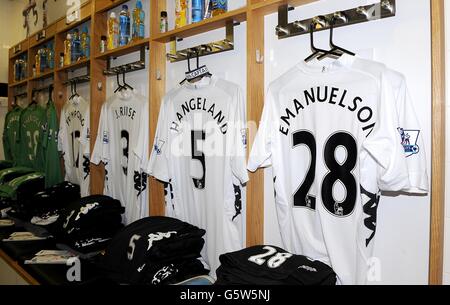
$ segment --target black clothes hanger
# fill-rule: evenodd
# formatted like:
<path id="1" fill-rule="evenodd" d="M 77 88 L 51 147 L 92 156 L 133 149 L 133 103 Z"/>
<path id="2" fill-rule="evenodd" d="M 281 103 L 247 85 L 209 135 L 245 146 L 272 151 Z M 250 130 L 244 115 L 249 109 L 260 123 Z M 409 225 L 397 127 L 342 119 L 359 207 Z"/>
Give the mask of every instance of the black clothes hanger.
<path id="1" fill-rule="evenodd" d="M 191 71 L 190 62 L 191 56 L 191 52 L 189 49 L 187 52 L 187 61 L 188 69 L 186 73 L 192 72 Z M 180 83 L 181 86 L 187 79 L 188 78 L 184 78 Z"/>
<path id="2" fill-rule="evenodd" d="M 35 94 L 37 91 L 38 90 L 34 89 L 32 91 L 31 97 L 31 101 L 28 106 L 36 105 L 37 103 Z"/>
<path id="3" fill-rule="evenodd" d="M 53 86 L 54 85 L 50 85 L 48 88 L 48 99 L 47 103 L 49 103 L 53 102 L 52 96 L 53 90 L 54 89 Z"/>
<path id="4" fill-rule="evenodd" d="M 127 83 L 126 84 L 125 77 L 126 72 L 124 71 L 123 70 L 122 76 L 124 89 L 128 89 L 127 88 L 131 90 L 134 90 L 134 88 Z"/>
<path id="5" fill-rule="evenodd" d="M 114 92 L 115 93 L 119 91 L 123 91 L 122 90 L 127 87 L 124 87 L 121 83 L 120 85 L 119 76 L 120 73 L 118 71 L 116 74 L 117 87 Z"/>
<path id="6" fill-rule="evenodd" d="M 73 87 L 73 83 L 71 80 L 70 83 L 71 94 L 69 98 L 70 101 L 72 99 L 74 94 Z"/>
<path id="7" fill-rule="evenodd" d="M 357 55 L 356 54 L 348 50 L 336 45 L 333 41 L 333 38 L 334 26 L 336 22 L 336 18 L 337 17 L 333 16 L 330 21 L 330 38 L 329 43 L 331 48 L 333 48 L 329 51 L 334 52 L 342 52 L 342 54 L 347 54 L 353 56 Z M 326 55 L 324 54 L 318 57 L 319 60 L 323 59 Z M 346 17 L 341 14 L 341 18 L 343 18 L 345 19 Z"/>
<path id="8" fill-rule="evenodd" d="M 76 85 L 76 81 L 72 81 L 71 84 L 72 95 L 69 98 L 69 100 L 71 100 L 75 97 L 79 97 L 79 95 L 77 91 Z"/>
<path id="9" fill-rule="evenodd" d="M 188 70 L 186 73 L 186 78 L 181 81 L 180 84 L 181 86 L 185 81 L 192 82 L 196 82 L 200 80 L 204 77 L 211 77 L 212 75 L 207 68 L 206 65 L 200 66 L 199 59 L 200 55 L 200 51 L 201 49 L 205 49 L 207 51 L 212 51 L 212 50 L 211 46 L 207 45 L 203 45 L 198 48 L 194 48 L 193 51 L 188 51 L 187 58 L 188 66 Z M 190 63 L 191 55 L 192 52 L 195 52 L 196 60 L 196 69 L 192 70 L 191 69 Z"/>
<path id="10" fill-rule="evenodd" d="M 318 56 L 321 56 L 322 58 L 330 56 L 336 57 L 337 56 L 338 57 L 342 54 L 329 50 L 329 51 L 318 48 L 314 45 L 314 37 L 315 21 L 312 21 L 310 25 L 310 39 L 311 51 L 312 49 L 313 53 L 303 60 L 306 62 L 312 61 L 311 60 Z"/>

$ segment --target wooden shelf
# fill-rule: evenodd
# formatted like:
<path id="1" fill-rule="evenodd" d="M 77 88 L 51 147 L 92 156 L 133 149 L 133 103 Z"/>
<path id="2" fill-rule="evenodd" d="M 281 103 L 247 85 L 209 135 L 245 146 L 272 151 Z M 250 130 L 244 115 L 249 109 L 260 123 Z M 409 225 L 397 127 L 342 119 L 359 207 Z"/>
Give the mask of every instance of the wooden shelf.
<path id="1" fill-rule="evenodd" d="M 28 80 L 33 81 L 34 81 L 42 79 L 49 78 L 53 76 L 54 70 L 47 70 L 49 71 L 42 72 L 40 75 L 33 77 Z"/>
<path id="2" fill-rule="evenodd" d="M 91 18 L 91 16 L 89 15 L 84 18 L 78 21 L 74 22 L 62 29 L 57 32 L 57 34 L 62 34 L 66 35 L 66 33 L 72 30 L 82 24 L 89 21 Z"/>
<path id="3" fill-rule="evenodd" d="M 107 59 L 110 57 L 116 57 L 128 54 L 139 50 L 144 46 L 149 46 L 149 38 L 144 38 L 146 39 L 143 39 L 125 46 L 119 47 L 115 49 L 106 51 L 105 52 L 95 56 L 95 59 Z"/>
<path id="4" fill-rule="evenodd" d="M 152 41 L 163 42 L 168 43 L 173 37 L 180 38 L 185 38 L 220 28 L 225 26 L 227 22 L 231 20 L 239 22 L 245 21 L 247 16 L 247 7 L 237 9 L 220 15 L 212 18 L 206 19 L 200 22 L 187 25 L 183 27 L 179 28 L 163 33 L 159 33 L 152 36 Z"/>
<path id="5" fill-rule="evenodd" d="M 112 9 L 130 0 L 97 0 L 95 4 L 95 13 L 99 13 L 104 12 L 108 10 Z M 155 1 L 157 0 L 152 0 Z"/>
<path id="6" fill-rule="evenodd" d="M 88 59 L 84 59 L 66 66 L 61 67 L 56 69 L 56 72 L 62 72 L 74 70 L 88 65 L 90 61 L 90 58 L 86 58 Z"/>
<path id="7" fill-rule="evenodd" d="M 66 16 L 63 17 L 59 19 L 55 22 L 56 24 L 56 33 L 59 34 L 64 34 L 82 24 L 89 21 L 91 18 L 91 9 L 92 5 L 91 1 L 88 1 L 82 5 L 79 12 L 80 16 L 80 20 L 74 21 L 68 24 L 67 25 L 67 20 Z"/>
<path id="8" fill-rule="evenodd" d="M 14 60 L 24 54 L 28 53 L 28 49 L 26 49 L 21 51 L 17 53 L 16 53 L 11 56 L 10 55 L 10 60 Z"/>
<path id="9" fill-rule="evenodd" d="M 56 36 L 52 35 L 48 37 L 45 37 L 47 38 L 41 40 L 36 44 L 30 47 L 30 49 L 34 49 L 34 50 L 38 49 L 44 44 L 54 39 L 55 37 Z M 30 39 L 32 39 L 31 37 Z"/>
<path id="10" fill-rule="evenodd" d="M 265 15 L 277 12 L 280 5 L 288 4 L 290 6 L 294 7 L 303 5 L 319 1 L 320 0 L 266 0 L 252 5 L 251 5 L 250 9 L 253 10 L 262 10 L 264 15 Z"/>
<path id="11" fill-rule="evenodd" d="M 28 79 L 26 79 L 16 82 L 13 83 L 9 85 L 9 88 L 17 87 L 19 86 L 26 85 L 28 81 Z"/>

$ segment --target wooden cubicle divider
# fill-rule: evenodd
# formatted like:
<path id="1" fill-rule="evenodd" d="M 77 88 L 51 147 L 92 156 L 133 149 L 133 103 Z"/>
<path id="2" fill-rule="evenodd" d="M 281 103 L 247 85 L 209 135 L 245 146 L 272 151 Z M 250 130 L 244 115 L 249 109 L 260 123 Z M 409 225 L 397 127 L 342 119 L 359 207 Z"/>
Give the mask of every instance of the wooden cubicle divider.
<path id="1" fill-rule="evenodd" d="M 430 235 L 429 274 L 429 283 L 433 285 L 442 285 L 443 277 L 444 233 L 445 207 L 445 133 L 446 128 L 445 119 L 446 109 L 445 88 L 446 84 L 445 79 L 445 31 L 444 0 L 431 0 L 431 24 L 432 46 L 431 44 L 432 70 L 432 153 L 431 158 L 432 164 L 431 181 L 431 204 Z"/>

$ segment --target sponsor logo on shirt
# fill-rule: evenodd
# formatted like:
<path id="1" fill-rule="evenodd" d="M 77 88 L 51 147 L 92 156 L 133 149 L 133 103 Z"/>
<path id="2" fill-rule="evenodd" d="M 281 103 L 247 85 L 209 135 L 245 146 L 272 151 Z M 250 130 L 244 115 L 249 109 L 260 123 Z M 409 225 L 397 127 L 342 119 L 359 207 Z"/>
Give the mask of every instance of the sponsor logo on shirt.
<path id="1" fill-rule="evenodd" d="M 159 284 L 167 278 L 173 274 L 174 274 L 178 273 L 178 269 L 175 268 L 173 264 L 171 264 L 169 265 L 164 267 L 156 272 L 152 280 L 152 284 L 155 285 Z"/>
<path id="2" fill-rule="evenodd" d="M 415 154 L 418 154 L 420 150 L 419 146 L 417 144 L 420 132 L 420 130 L 409 130 L 401 128 L 398 128 L 398 132 L 400 133 L 401 139 L 401 143 L 404 148 L 406 156 L 407 157 L 409 157 Z"/>
<path id="3" fill-rule="evenodd" d="M 162 232 L 152 233 L 148 235 L 148 246 L 147 251 L 149 251 L 153 245 L 153 242 L 162 240 L 163 239 L 167 239 L 174 235 L 178 233 L 175 231 L 169 231 L 167 232 Z"/>
<path id="4" fill-rule="evenodd" d="M 146 264 L 145 262 L 142 266 L 138 267 L 137 271 L 140 273 L 141 271 L 142 273 L 142 271 L 146 265 Z"/>
<path id="5" fill-rule="evenodd" d="M 299 266 L 298 269 L 302 269 L 312 272 L 317 272 L 317 269 L 309 266 L 303 265 L 301 266 Z"/>

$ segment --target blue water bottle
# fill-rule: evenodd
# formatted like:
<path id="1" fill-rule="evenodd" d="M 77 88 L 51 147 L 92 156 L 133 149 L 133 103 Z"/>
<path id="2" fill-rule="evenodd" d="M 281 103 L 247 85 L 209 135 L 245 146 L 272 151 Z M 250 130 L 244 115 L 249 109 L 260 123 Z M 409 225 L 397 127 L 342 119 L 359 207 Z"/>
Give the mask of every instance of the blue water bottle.
<path id="1" fill-rule="evenodd" d="M 204 0 L 192 0 L 192 23 L 194 23 L 199 22 L 203 20 L 204 6 Z"/>
<path id="2" fill-rule="evenodd" d="M 127 5 L 123 5 L 120 13 L 119 20 L 119 46 L 124 46 L 128 44 L 130 40 L 130 29 L 131 23 L 130 16 Z"/>

